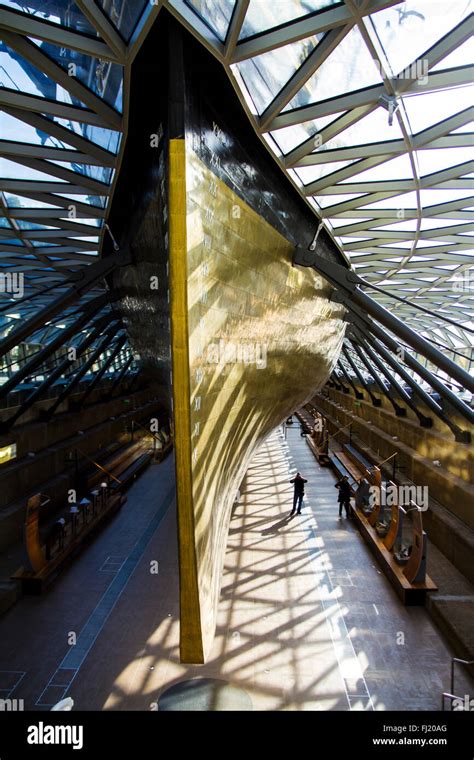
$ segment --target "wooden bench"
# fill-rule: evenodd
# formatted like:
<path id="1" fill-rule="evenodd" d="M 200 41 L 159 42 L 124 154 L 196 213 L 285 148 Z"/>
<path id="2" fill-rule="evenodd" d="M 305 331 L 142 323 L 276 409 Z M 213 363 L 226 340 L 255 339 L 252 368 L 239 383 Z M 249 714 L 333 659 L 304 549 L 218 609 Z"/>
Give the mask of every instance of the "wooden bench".
<path id="1" fill-rule="evenodd" d="M 363 471 L 357 467 L 347 455 L 344 452 L 338 451 L 334 453 L 334 457 L 339 465 L 342 465 L 342 468 L 339 467 L 337 468 L 341 475 L 347 475 L 353 480 L 357 481 L 363 477 L 364 477 Z"/>
<path id="2" fill-rule="evenodd" d="M 20 581 L 23 594 L 38 595 L 55 580 L 65 567 L 79 552 L 84 546 L 86 542 L 100 527 L 113 514 L 126 502 L 126 497 L 119 492 L 110 496 L 105 507 L 101 510 L 87 522 L 82 527 L 74 536 L 72 532 L 72 526 L 69 522 L 65 529 L 64 546 L 51 560 L 47 561 L 41 569 L 35 572 L 21 568 L 15 572 L 11 579 Z"/>
<path id="3" fill-rule="evenodd" d="M 358 452 L 356 448 L 350 444 L 346 443 L 343 443 L 342 446 L 343 451 L 351 460 L 356 466 L 361 466 L 369 471 L 374 466 L 368 459 L 359 452 Z"/>

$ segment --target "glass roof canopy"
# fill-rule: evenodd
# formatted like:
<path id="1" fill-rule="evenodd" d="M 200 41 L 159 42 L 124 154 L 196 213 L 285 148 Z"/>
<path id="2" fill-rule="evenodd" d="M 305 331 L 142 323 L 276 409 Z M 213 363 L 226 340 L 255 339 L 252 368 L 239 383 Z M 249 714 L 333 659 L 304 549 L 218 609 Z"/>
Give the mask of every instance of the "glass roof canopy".
<path id="1" fill-rule="evenodd" d="M 221 40 L 207 43 L 228 69 L 257 132 L 320 218 L 357 273 L 386 292 L 370 293 L 425 336 L 457 351 L 456 362 L 464 354 L 472 362 L 474 320 L 471 300 L 474 285 L 473 194 L 473 41 L 473 0 L 411 0 L 407 2 L 310 0 L 226 0 L 193 0 L 189 3 Z M 225 35 L 222 31 L 222 16 L 230 17 L 230 7 L 234 11 Z M 185 14 L 185 3 L 171 2 L 178 13 Z M 417 304 L 433 312 L 433 317 L 416 308 Z M 218 26 L 213 20 L 218 8 L 221 20 Z M 451 319 L 456 324 L 443 322 L 435 314 Z M 391 293 L 407 301 L 393 301 Z M 188 23 L 196 24 L 187 14 Z"/>
<path id="2" fill-rule="evenodd" d="M 473 0 L 411 0 L 402 3 L 379 0 L 123 0 L 0 0 L 0 108 L 0 259 L 1 263 L 0 328 L 5 336 L 20 316 L 27 316 L 60 293 L 68 276 L 98 258 L 127 123 L 128 103 L 127 70 L 159 11 L 165 6 L 222 62 L 258 135 L 315 213 L 315 230 L 320 218 L 357 273 L 384 290 L 372 295 L 429 338 L 472 360 L 473 334 L 472 289 L 474 284 L 472 225 L 473 68 L 472 60 Z M 15 294 L 8 276 L 23 275 L 24 299 Z M 82 298 L 91 300 L 102 291 L 97 287 Z M 73 318 L 73 310 L 61 316 L 62 326 Z M 404 302 L 392 300 L 390 293 L 403 298 Z"/>

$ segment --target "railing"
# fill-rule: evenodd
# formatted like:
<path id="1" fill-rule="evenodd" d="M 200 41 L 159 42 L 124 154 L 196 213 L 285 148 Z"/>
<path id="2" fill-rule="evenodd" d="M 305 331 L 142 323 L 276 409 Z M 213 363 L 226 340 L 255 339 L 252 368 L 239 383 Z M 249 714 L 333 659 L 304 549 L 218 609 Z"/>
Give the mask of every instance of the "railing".
<path id="1" fill-rule="evenodd" d="M 474 660 L 470 661 L 454 657 L 451 661 L 451 675 L 450 692 L 443 692 L 441 696 L 442 711 L 446 711 L 445 710 L 446 699 L 450 699 L 451 703 L 456 699 L 457 700 L 463 701 L 463 697 L 455 694 L 454 684 L 455 678 L 455 667 L 456 663 L 461 664 L 465 666 L 474 666 Z"/>
<path id="2" fill-rule="evenodd" d="M 378 469 L 379 468 L 384 464 L 392 459 L 398 455 L 398 452 L 396 452 L 394 453 L 385 459 L 381 462 L 377 464 Z"/>
<path id="3" fill-rule="evenodd" d="M 87 459 L 102 472 L 108 477 L 116 481 L 120 486 L 123 482 L 115 476 L 109 471 L 101 465 L 80 449 L 76 447 L 76 451 L 78 452 Z"/>
<path id="4" fill-rule="evenodd" d="M 135 426 L 136 426 L 142 429 L 149 435 L 153 436 L 153 457 L 156 458 L 156 444 L 157 440 L 163 447 L 166 442 L 160 434 L 155 433 L 148 428 L 143 425 L 135 420 L 131 420 L 131 440 L 134 441 L 134 430 Z"/>
<path id="5" fill-rule="evenodd" d="M 338 429 L 335 434 L 329 434 L 329 438 L 334 439 L 342 432 L 348 428 L 350 429 L 352 427 L 353 423 L 354 422 L 349 423 L 343 427 Z M 351 430 L 349 430 L 349 441 L 351 441 Z"/>
<path id="6" fill-rule="evenodd" d="M 441 698 L 441 710 L 445 712 L 446 699 L 450 699 L 452 706 L 452 702 L 456 699 L 463 699 L 460 697 L 455 695 L 448 692 L 443 692 Z"/>

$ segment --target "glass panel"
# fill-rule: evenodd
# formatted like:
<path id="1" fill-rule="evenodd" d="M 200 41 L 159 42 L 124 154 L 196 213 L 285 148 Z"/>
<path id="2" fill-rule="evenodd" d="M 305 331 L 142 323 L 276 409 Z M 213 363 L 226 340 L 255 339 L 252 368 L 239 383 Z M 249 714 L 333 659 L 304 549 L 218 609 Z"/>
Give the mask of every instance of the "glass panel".
<path id="1" fill-rule="evenodd" d="M 327 126 L 335 121 L 344 113 L 340 112 L 326 117 L 322 117 L 316 121 L 302 123 L 283 128 L 275 131 L 271 133 L 273 137 L 284 153 L 288 153 L 305 141 L 310 137 L 313 137 Z"/>
<path id="2" fill-rule="evenodd" d="M 413 179 L 413 173 L 408 156 L 403 155 L 378 165 L 342 181 L 342 184 L 364 181 L 385 181 L 401 179 Z"/>
<path id="3" fill-rule="evenodd" d="M 427 175 L 471 160 L 473 155 L 472 148 L 461 148 L 451 148 L 439 150 L 433 149 L 423 150 L 417 151 L 417 158 L 421 175 Z"/>
<path id="4" fill-rule="evenodd" d="M 470 107 L 474 99 L 474 88 L 470 86 L 456 88 L 448 97 L 446 91 L 441 91 L 424 94 L 419 93 L 415 95 L 403 97 L 403 103 L 407 113 L 412 133 L 416 133 L 442 121 L 452 115 Z"/>
<path id="5" fill-rule="evenodd" d="M 78 218 L 77 223 L 81 225 L 85 225 L 93 227 L 101 227 L 103 223 L 102 219 L 93 218 L 89 219 Z M 73 221 L 70 218 L 65 215 L 63 218 L 69 222 Z"/>
<path id="6" fill-rule="evenodd" d="M 319 196 L 315 196 L 317 201 L 322 208 L 330 207 L 330 206 L 342 203 L 349 200 L 362 197 L 365 194 L 361 193 L 355 194 L 343 194 L 333 195 Z"/>
<path id="7" fill-rule="evenodd" d="M 449 134 L 456 134 L 467 133 L 471 134 L 471 141 L 474 142 L 473 137 L 474 139 L 474 122 L 470 122 L 455 130 L 451 130 L 453 131 Z"/>
<path id="8" fill-rule="evenodd" d="M 410 231 L 408 232 L 416 231 L 417 227 L 417 219 L 408 220 L 388 225 L 382 225 L 375 228 L 378 230 L 384 230 L 396 233 L 398 231 Z"/>
<path id="9" fill-rule="evenodd" d="M 46 145 L 69 150 L 76 150 L 68 142 L 51 135 L 41 129 L 37 129 L 23 121 L 4 112 L 0 120 L 0 138 L 17 142 L 24 142 L 37 145 Z M 100 127 L 93 126 L 49 116 L 45 114 L 45 118 L 53 123 L 58 124 L 116 155 L 120 143 L 121 133 Z"/>
<path id="10" fill-rule="evenodd" d="M 408 209 L 417 208 L 417 197 L 415 192 L 410 192 L 395 196 L 395 197 L 384 199 L 361 206 L 362 209 L 399 209 L 404 208 Z"/>
<path id="11" fill-rule="evenodd" d="M 107 196 L 87 195 L 72 194 L 62 193 L 56 193 L 61 197 L 74 201 L 75 200 L 82 203 L 89 204 L 100 207 L 105 207 L 107 200 Z M 67 185 L 65 185 L 65 189 L 67 189 Z"/>
<path id="12" fill-rule="evenodd" d="M 12 141 L 21 142 L 38 145 L 43 143 L 43 138 L 38 130 L 22 121 L 4 112 L 0 120 L 0 139 Z M 68 146 L 68 149 L 74 149 Z"/>
<path id="13" fill-rule="evenodd" d="M 426 208 L 430 206 L 457 200 L 472 197 L 472 191 L 466 190 L 457 190 L 438 188 L 440 189 L 423 189 L 421 192 L 421 200 L 423 208 Z"/>
<path id="14" fill-rule="evenodd" d="M 0 41 L 0 86 L 46 98 L 50 100 L 66 103 L 73 103 L 70 94 L 45 74 L 15 51 Z M 86 106 L 75 98 L 74 103 L 78 108 Z"/>
<path id="15" fill-rule="evenodd" d="M 93 92 L 118 111 L 122 111 L 122 91 L 123 67 L 119 64 L 97 59 L 83 53 L 33 38 L 28 38 L 43 52 L 69 73 L 73 71 L 73 76 Z M 72 95 L 72 101 L 76 100 Z"/>
<path id="16" fill-rule="evenodd" d="M 296 95 L 284 110 L 289 110 L 328 99 L 376 84 L 381 81 L 379 71 L 366 46 L 358 29 L 354 27 Z"/>
<path id="17" fill-rule="evenodd" d="M 473 0 L 409 0 L 401 6 L 397 5 L 373 14 L 365 22 L 368 28 L 372 28 L 384 51 L 391 69 L 391 74 L 396 75 L 416 60 L 451 29 L 455 27 L 462 19 L 468 15 L 473 6 Z M 426 76 L 427 69 L 420 65 L 414 75 Z"/>
<path id="18" fill-rule="evenodd" d="M 329 221 L 334 228 L 336 228 L 348 225 L 356 224 L 368 221 L 370 221 L 370 217 L 362 218 L 337 217 L 336 217 L 329 219 Z"/>
<path id="19" fill-rule="evenodd" d="M 97 126 L 88 125 L 77 122 L 56 117 L 52 117 L 51 120 L 66 128 L 82 136 L 103 148 L 115 154 L 118 152 L 122 134 L 116 131 Z"/>
<path id="20" fill-rule="evenodd" d="M 16 223 L 20 229 L 29 230 L 40 230 L 55 229 L 49 225 L 45 225 L 34 223 L 24 220 L 18 219 L 20 220 L 16 220 Z"/>
<path id="21" fill-rule="evenodd" d="M 221 41 L 225 41 L 227 32 L 235 5 L 235 0 L 186 0 L 187 4 L 197 13 L 216 34 Z"/>
<path id="22" fill-rule="evenodd" d="M 316 11 L 335 5 L 342 5 L 336 0 L 251 0 L 244 21 L 239 39 L 241 39 L 307 15 Z"/>
<path id="23" fill-rule="evenodd" d="M 465 65 L 471 63 L 474 59 L 474 40 L 472 37 L 461 45 L 461 46 L 457 48 L 438 63 L 430 71 L 438 71 Z"/>
<path id="24" fill-rule="evenodd" d="M 382 108 L 378 108 L 362 119 L 361 119 L 333 138 L 323 145 L 317 152 L 321 152 L 327 150 L 355 145 L 360 145 L 383 142 L 393 140 L 404 139 L 397 119 L 394 120 L 390 127 L 388 123 L 388 114 L 386 110 Z"/>
<path id="25" fill-rule="evenodd" d="M 44 172 L 35 170 L 4 158 L 0 158 L 0 177 L 22 180 L 52 181 L 67 184 L 64 180 L 52 176 Z"/>
<path id="26" fill-rule="evenodd" d="M 51 161 L 51 163 L 61 166 L 69 170 L 107 184 L 110 184 L 113 170 L 112 169 L 93 165 L 86 165 L 78 163 L 72 163 L 54 160 L 56 161 Z"/>
<path id="27" fill-rule="evenodd" d="M 29 14 L 40 20 L 45 20 L 88 35 L 97 36 L 97 32 L 81 12 L 72 0 L 67 2 L 63 0 L 47 0 L 43 2 L 38 2 L 38 0 L 0 0 L 0 5 Z"/>
<path id="28" fill-rule="evenodd" d="M 427 218 L 421 220 L 421 230 L 430 230 L 457 225 L 461 223 L 467 223 L 466 220 L 446 219 Z M 453 215 L 456 213 L 454 210 Z"/>
<path id="29" fill-rule="evenodd" d="M 347 166 L 355 162 L 347 161 L 342 161 L 312 166 L 299 167 L 295 170 L 304 184 L 308 184 Z"/>
<path id="30" fill-rule="evenodd" d="M 258 113 L 261 114 L 310 54 L 316 46 L 318 41 L 318 37 L 311 37 L 243 61 L 236 65 L 255 104 Z"/>
<path id="31" fill-rule="evenodd" d="M 149 0 L 133 0 L 133 3 L 128 0 L 95 0 L 112 23 L 118 30 L 125 41 L 129 40 L 141 16 L 149 3 Z"/>
<path id="32" fill-rule="evenodd" d="M 49 204 L 42 201 L 23 197 L 8 192 L 4 192 L 3 194 L 7 203 L 8 207 L 13 208 L 54 208 L 54 204 Z"/>

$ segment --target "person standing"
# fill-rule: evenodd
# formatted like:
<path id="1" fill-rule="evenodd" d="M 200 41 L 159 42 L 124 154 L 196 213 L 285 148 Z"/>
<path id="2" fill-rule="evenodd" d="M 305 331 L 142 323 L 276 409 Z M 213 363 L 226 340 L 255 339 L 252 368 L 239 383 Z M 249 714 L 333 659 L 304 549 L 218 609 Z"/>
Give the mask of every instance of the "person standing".
<path id="1" fill-rule="evenodd" d="M 342 508 L 344 507 L 347 519 L 350 519 L 350 500 L 352 492 L 347 476 L 343 476 L 335 485 L 335 488 L 339 489 L 338 499 L 339 507 L 339 517 L 342 517 Z"/>
<path id="2" fill-rule="evenodd" d="M 293 508 L 290 516 L 296 513 L 295 512 L 297 509 L 297 514 L 301 514 L 301 509 L 304 493 L 304 484 L 308 482 L 307 480 L 303 478 L 299 472 L 297 472 L 295 478 L 289 482 L 294 485 Z"/>

